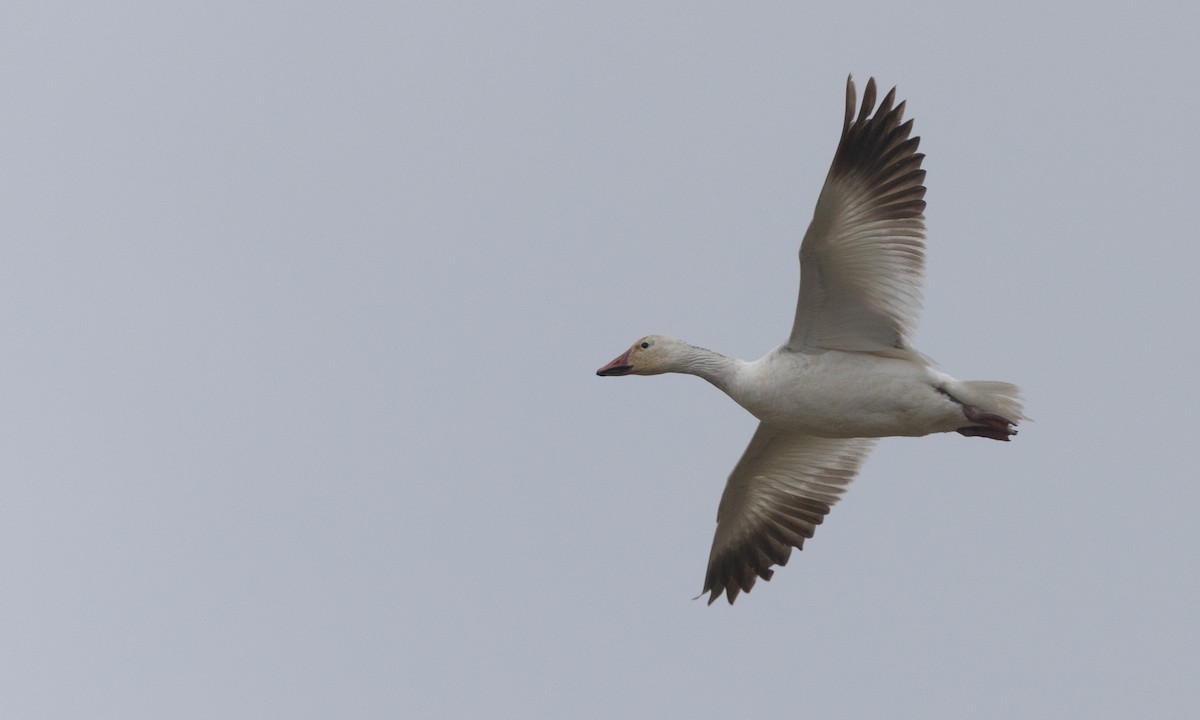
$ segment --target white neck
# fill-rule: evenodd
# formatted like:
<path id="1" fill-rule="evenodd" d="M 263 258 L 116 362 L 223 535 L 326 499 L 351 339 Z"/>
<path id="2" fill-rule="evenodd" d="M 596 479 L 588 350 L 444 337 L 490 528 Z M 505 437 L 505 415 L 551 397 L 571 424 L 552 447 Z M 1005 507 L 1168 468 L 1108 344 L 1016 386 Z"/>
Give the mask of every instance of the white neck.
<path id="1" fill-rule="evenodd" d="M 730 387 L 741 366 L 745 364 L 743 361 L 727 357 L 713 351 L 685 344 L 682 344 L 682 349 L 671 371 L 690 374 L 703 378 L 727 394 Z"/>

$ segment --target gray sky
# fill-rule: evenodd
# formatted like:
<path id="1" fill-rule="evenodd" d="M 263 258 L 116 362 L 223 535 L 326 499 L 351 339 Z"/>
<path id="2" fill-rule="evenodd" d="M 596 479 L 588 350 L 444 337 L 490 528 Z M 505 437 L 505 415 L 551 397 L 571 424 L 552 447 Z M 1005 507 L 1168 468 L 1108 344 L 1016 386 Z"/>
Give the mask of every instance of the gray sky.
<path id="1" fill-rule="evenodd" d="M 1196 399 L 1200 63 L 1196 4 L 962 3 L 585 4 L 227 3 L 9 3 L 0 35 L 3 147 L 2 374 L 0 715 L 6 718 L 916 717 L 931 718 L 1191 717 L 1200 714 L 1200 487 L 1193 448 Z M 885 440 L 806 550 L 731 608 L 690 600 L 700 591 L 720 491 L 756 421 L 695 377 L 600 379 L 592 373 L 643 333 L 667 333 L 736 357 L 756 358 L 787 338 L 796 293 L 796 251 L 839 135 L 846 73 L 899 87 L 927 155 L 929 269 L 918 347 L 959 378 L 1018 382 L 1034 419 L 1011 445 L 953 436 Z"/>

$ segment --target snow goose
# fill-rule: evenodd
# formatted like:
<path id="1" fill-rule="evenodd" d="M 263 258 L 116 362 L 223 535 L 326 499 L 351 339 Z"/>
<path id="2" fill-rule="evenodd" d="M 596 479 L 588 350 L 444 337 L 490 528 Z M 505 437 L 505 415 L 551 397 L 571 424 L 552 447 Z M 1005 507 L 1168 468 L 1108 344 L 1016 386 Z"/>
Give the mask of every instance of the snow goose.
<path id="1" fill-rule="evenodd" d="M 735 360 L 666 336 L 645 336 L 596 372 L 602 376 L 649 375 L 671 372 L 694 374 L 710 382 L 760 420 L 757 430 L 729 478 L 718 507 L 716 528 L 703 589 L 710 604 L 724 593 L 730 603 L 788 561 L 793 547 L 800 549 L 853 479 L 878 438 L 949 432 L 1006 441 L 1015 433 L 1014 424 L 1023 418 L 1019 388 L 1004 382 L 958 380 L 937 370 L 931 361 L 910 347 L 908 340 L 920 312 L 925 239 L 923 155 L 917 152 L 919 137 L 910 137 L 912 120 L 902 121 L 904 102 L 894 106 L 895 88 L 875 108 L 876 84 L 869 79 L 856 117 L 856 85 L 848 78 L 843 132 L 800 250 L 800 290 L 793 329 L 786 343 L 756 361 Z"/>

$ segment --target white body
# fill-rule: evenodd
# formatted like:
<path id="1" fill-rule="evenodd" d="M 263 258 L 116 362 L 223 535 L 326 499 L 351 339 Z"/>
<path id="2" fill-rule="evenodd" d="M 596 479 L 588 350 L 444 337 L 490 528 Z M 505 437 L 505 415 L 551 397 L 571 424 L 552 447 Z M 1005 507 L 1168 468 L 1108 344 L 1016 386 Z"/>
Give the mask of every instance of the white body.
<path id="1" fill-rule="evenodd" d="M 957 381 L 925 364 L 904 359 L 852 352 L 832 351 L 797 353 L 780 348 L 755 361 L 740 363 L 726 391 L 736 402 L 764 423 L 820 437 L 838 438 L 859 437 L 915 436 L 953 431 L 965 424 L 961 405 L 945 394 L 954 391 Z"/>

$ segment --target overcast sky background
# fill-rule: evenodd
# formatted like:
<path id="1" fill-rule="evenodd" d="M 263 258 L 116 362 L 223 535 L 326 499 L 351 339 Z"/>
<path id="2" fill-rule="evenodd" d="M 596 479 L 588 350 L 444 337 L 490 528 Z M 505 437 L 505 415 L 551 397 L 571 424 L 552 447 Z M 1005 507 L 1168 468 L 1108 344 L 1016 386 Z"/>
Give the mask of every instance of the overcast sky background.
<path id="1" fill-rule="evenodd" d="M 633 718 L 666 717 L 1180 718 L 1200 715 L 1200 486 L 1196 464 L 1200 66 L 1196 3 L 584 3 L 240 3 L 8 3 L 0 30 L 3 243 L 0 247 L 0 577 L 0 716 L 7 718 Z M 793 322 L 797 249 L 838 139 L 846 74 L 899 87 L 928 157 L 929 278 L 917 345 L 956 377 L 1018 382 L 1034 419 L 1011 444 L 952 436 L 885 440 L 806 550 L 732 607 L 691 600 L 701 588 L 720 492 L 756 421 L 695 377 L 597 378 L 593 372 L 644 333 L 667 333 L 736 357 L 756 358 L 784 340 Z"/>

